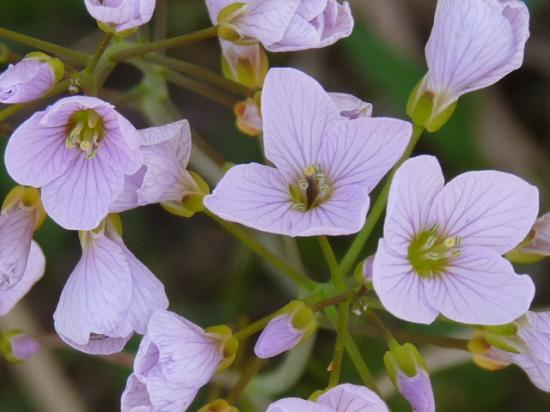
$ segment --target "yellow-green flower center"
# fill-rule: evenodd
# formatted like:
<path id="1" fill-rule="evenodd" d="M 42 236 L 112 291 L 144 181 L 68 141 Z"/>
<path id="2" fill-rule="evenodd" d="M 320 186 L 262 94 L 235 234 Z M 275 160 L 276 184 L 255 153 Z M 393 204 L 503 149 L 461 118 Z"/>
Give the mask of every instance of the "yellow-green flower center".
<path id="1" fill-rule="evenodd" d="M 331 190 L 328 178 L 322 171 L 319 165 L 311 165 L 304 169 L 303 177 L 294 185 L 290 185 L 290 193 L 294 204 L 293 209 L 298 211 L 305 212 L 318 206 L 330 198 L 331 194 Z"/>
<path id="2" fill-rule="evenodd" d="M 89 109 L 74 113 L 70 118 L 67 128 L 67 132 L 68 136 L 66 140 L 66 147 L 69 149 L 78 148 L 84 152 L 85 156 L 89 159 L 94 158 L 101 141 L 105 138 L 104 120 L 95 110 Z"/>
<path id="3" fill-rule="evenodd" d="M 410 262 L 418 275 L 422 277 L 431 279 L 444 273 L 449 264 L 454 258 L 459 257 L 461 253 L 459 248 L 461 243 L 461 238 L 445 236 L 438 232 L 438 226 L 434 225 L 431 229 L 421 232 L 411 243 L 408 250 L 408 257 Z"/>

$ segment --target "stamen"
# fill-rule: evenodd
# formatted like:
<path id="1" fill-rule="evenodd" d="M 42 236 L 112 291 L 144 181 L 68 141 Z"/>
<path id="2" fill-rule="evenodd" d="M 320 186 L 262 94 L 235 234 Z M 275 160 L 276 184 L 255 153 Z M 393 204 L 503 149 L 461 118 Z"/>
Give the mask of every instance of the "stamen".
<path id="1" fill-rule="evenodd" d="M 96 156 L 98 148 L 104 136 L 105 131 L 102 117 L 98 113 L 90 109 L 74 113 L 69 120 L 68 129 L 68 136 L 66 140 L 66 148 L 71 149 L 78 147 L 89 160 Z"/>
<path id="2" fill-rule="evenodd" d="M 296 184 L 290 187 L 290 191 L 291 197 L 295 204 L 294 209 L 305 212 L 314 208 L 326 201 L 330 197 L 331 193 L 330 183 L 328 178 L 321 170 L 320 165 L 309 165 L 304 170 L 303 178 L 298 180 Z"/>

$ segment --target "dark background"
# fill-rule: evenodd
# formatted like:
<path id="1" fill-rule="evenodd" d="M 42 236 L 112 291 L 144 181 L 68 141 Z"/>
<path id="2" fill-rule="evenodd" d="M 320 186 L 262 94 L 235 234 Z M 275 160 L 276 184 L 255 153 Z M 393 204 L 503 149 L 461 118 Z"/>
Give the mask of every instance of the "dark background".
<path id="1" fill-rule="evenodd" d="M 202 214 L 188 220 L 174 217 L 155 205 L 126 213 L 123 217 L 126 244 L 164 282 L 173 310 L 203 326 L 225 323 L 235 326 L 268 314 L 293 298 L 292 291 L 259 260 Z M 550 4 L 546 0 L 530 1 L 532 37 L 528 44 L 524 67 L 489 89 L 463 98 L 453 119 L 440 133 L 424 136 L 416 152 L 437 154 L 449 178 L 467 170 L 492 168 L 516 173 L 541 188 L 542 212 L 550 207 Z M 327 49 L 270 56 L 272 66 L 294 66 L 316 77 L 327 90 L 352 93 L 374 104 L 375 115 L 403 117 L 407 96 L 424 73 L 423 47 L 431 29 L 435 0 L 358 0 L 350 2 L 357 22 L 353 36 Z M 44 411 L 116 411 L 129 369 L 67 349 L 48 350 L 24 365 L 10 365 L 0 360 L 0 412 Z M 511 367 L 496 374 L 481 370 L 455 351 L 440 351 L 421 347 L 433 372 L 432 379 L 439 411 L 549 411 L 550 396 L 537 390 L 519 368 Z M 0 5 L 0 26 L 89 52 L 93 50 L 102 36 L 80 0 L 1 0 Z M 47 273 L 15 311 L 0 323 L 3 328 L 21 325 L 30 330 L 53 333 L 52 315 L 63 285 L 81 255 L 76 233 L 64 231 L 49 221 L 36 235 L 48 258 Z M 236 163 L 262 159 L 258 142 L 237 132 L 232 112 L 198 95 L 178 89 L 170 89 L 178 110 L 223 158 Z M 290 394 L 304 397 L 326 385 L 334 335 L 321 330 L 316 341 L 311 360 L 296 384 L 289 375 L 272 375 L 268 385 L 279 397 Z M 103 98 L 113 98 L 119 110 L 139 127 L 150 126 L 147 120 L 122 93 L 138 83 L 142 74 L 132 66 L 121 65 L 112 75 Z M 169 0 L 169 35 L 187 33 L 210 25 L 203 0 Z M 170 55 L 219 71 L 219 49 L 215 39 L 170 51 Z M 329 276 L 315 240 L 299 239 L 298 243 L 307 271 L 320 279 Z M 549 264 L 545 262 L 521 269 L 533 275 L 538 288 L 534 308 L 547 308 L 550 302 Z M 362 352 L 377 376 L 382 376 L 383 341 L 375 338 L 357 338 Z M 196 406 L 224 391 L 222 382 L 202 391 Z M 2 165 L 0 169 L 0 193 L 3 197 L 13 184 Z M 254 410 L 248 402 L 265 395 L 260 387 L 248 393 L 241 411 Z M 388 398 L 394 411 L 408 411 L 408 405 L 395 393 Z M 350 239 L 341 237 L 332 241 L 339 256 L 344 254 Z M 394 327 L 429 333 L 427 329 L 387 319 Z M 345 379 L 359 383 L 352 365 L 346 362 Z M 6 122 L 14 128 L 32 112 L 25 112 Z M 460 333 L 443 324 L 429 330 L 438 333 Z M 12 43 L 13 51 L 23 54 L 32 50 Z M 375 252 L 375 236 L 363 256 Z M 139 341 L 134 338 L 128 350 L 135 350 Z M 268 365 L 275 370 L 282 362 L 276 360 Z M 3 152 L 7 137 L 1 138 L 0 147 Z M 363 321 L 357 318 L 353 323 L 360 329 Z"/>

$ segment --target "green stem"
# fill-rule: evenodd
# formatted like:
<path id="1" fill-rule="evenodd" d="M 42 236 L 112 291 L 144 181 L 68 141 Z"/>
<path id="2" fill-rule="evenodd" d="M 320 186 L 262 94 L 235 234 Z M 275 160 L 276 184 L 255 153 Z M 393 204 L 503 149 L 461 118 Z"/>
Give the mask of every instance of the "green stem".
<path id="1" fill-rule="evenodd" d="M 171 38 L 134 46 L 122 51 L 116 52 L 110 55 L 110 59 L 116 62 L 133 58 L 155 51 L 176 47 L 211 38 L 216 37 L 218 32 L 218 26 L 213 26 L 195 32 Z"/>
<path id="2" fill-rule="evenodd" d="M 202 67 L 186 62 L 172 58 L 157 54 L 151 54 L 143 58 L 144 60 L 175 70 L 184 74 L 204 81 L 211 84 L 222 88 L 229 92 L 241 96 L 253 98 L 257 92 L 257 90 L 247 87 L 239 83 L 219 75 Z"/>
<path id="3" fill-rule="evenodd" d="M 263 258 L 293 281 L 304 289 L 312 291 L 311 290 L 315 289 L 316 283 L 275 255 L 265 247 L 244 229 L 237 225 L 226 221 L 222 219 L 205 209 L 205 213 L 213 219 L 225 229 L 253 251 L 254 253 Z"/>
<path id="4" fill-rule="evenodd" d="M 86 68 L 85 67 L 85 72 L 89 74 L 93 74 L 101 57 L 102 57 L 104 53 L 111 41 L 115 34 L 110 32 L 105 34 L 102 40 L 88 64 Z"/>
<path id="5" fill-rule="evenodd" d="M 219 104 L 232 110 L 237 102 L 237 100 L 223 93 L 222 93 L 206 84 L 182 75 L 170 69 L 164 69 L 165 71 L 167 81 L 175 85 L 201 95 Z"/>
<path id="6" fill-rule="evenodd" d="M 32 37 L 2 28 L 0 28 L 0 37 L 32 47 L 70 60 L 75 63 L 84 64 L 89 64 L 90 56 L 84 53 L 79 52 L 66 47 Z"/>
<path id="7" fill-rule="evenodd" d="M 229 404 L 233 405 L 237 402 L 239 398 L 253 378 L 257 375 L 265 364 L 266 360 L 261 359 L 257 358 L 253 358 L 249 365 L 245 369 L 243 374 L 237 383 L 227 396 L 225 399 Z"/>
<path id="8" fill-rule="evenodd" d="M 381 336 L 383 336 L 386 341 L 390 347 L 397 343 L 391 331 L 385 325 L 382 321 L 372 310 L 367 310 L 367 317 L 374 327 L 379 331 Z"/>
<path id="9" fill-rule="evenodd" d="M 334 354 L 331 366 L 331 371 L 328 388 L 332 388 L 338 385 L 340 381 L 343 359 L 348 331 L 347 330 L 349 318 L 349 312 L 350 306 L 349 301 L 340 305 L 338 326 L 336 343 L 335 345 Z"/>
<path id="10" fill-rule="evenodd" d="M 328 298 L 312 305 L 313 312 L 318 312 L 328 307 L 334 306 L 349 301 L 349 299 L 355 295 L 352 293 L 346 293 L 344 294 L 338 295 L 331 298 Z"/>
<path id="11" fill-rule="evenodd" d="M 67 90 L 71 83 L 70 80 L 64 80 L 56 85 L 48 92 L 43 96 L 37 99 L 27 103 L 14 104 L 0 111 L 0 122 L 5 120 L 19 112 L 25 109 L 33 107 L 38 104 L 51 97 L 61 93 Z"/>
<path id="12" fill-rule="evenodd" d="M 335 283 L 338 283 L 340 279 L 338 279 L 338 262 L 328 239 L 326 236 L 317 236 L 318 241 L 324 256 L 329 268 L 332 278 Z"/>
<path id="13" fill-rule="evenodd" d="M 346 350 L 350 358 L 362 380 L 365 385 L 377 393 L 380 394 L 380 393 L 375 380 L 360 352 L 350 334 L 346 334 L 345 345 Z M 327 316 L 335 328 L 339 322 L 339 315 L 333 307 L 329 307 L 324 310 Z"/>
<path id="14" fill-rule="evenodd" d="M 368 216 L 366 225 L 362 229 L 355 238 L 350 248 L 339 265 L 338 276 L 343 277 L 349 273 L 357 259 L 361 253 L 367 241 L 385 210 L 392 181 L 396 171 L 411 155 L 424 130 L 423 127 L 415 125 L 413 129 L 413 133 L 410 141 L 404 153 L 393 169 L 389 177 L 386 181 L 382 190 L 372 208 Z"/>

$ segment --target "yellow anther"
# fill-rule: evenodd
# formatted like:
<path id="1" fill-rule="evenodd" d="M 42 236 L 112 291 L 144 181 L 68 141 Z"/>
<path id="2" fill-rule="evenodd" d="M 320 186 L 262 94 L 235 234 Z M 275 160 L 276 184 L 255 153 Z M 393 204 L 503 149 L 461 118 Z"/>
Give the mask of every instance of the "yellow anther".
<path id="1" fill-rule="evenodd" d="M 452 248 L 458 246 L 460 243 L 460 238 L 458 237 L 449 237 L 444 240 L 444 245 L 448 248 Z"/>
<path id="2" fill-rule="evenodd" d="M 309 165 L 304 171 L 304 172 L 307 177 L 311 177 L 315 175 L 316 171 L 316 169 L 313 165 Z"/>

